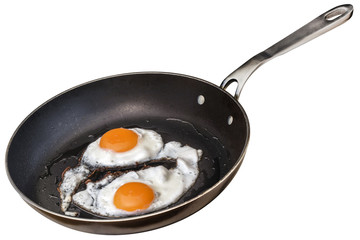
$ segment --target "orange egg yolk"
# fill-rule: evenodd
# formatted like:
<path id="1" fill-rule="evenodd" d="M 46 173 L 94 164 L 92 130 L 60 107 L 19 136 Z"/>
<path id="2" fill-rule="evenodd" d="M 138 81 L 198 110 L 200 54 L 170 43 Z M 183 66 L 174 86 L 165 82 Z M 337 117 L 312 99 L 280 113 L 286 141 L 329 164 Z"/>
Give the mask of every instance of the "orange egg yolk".
<path id="1" fill-rule="evenodd" d="M 147 185 L 143 183 L 139 182 L 129 182 L 119 187 L 114 196 L 114 200 L 113 201 L 115 206 L 120 209 L 131 212 L 137 210 L 143 210 L 148 208 L 152 202 L 154 198 L 154 193 L 152 189 Z"/>
<path id="2" fill-rule="evenodd" d="M 129 150 L 133 148 L 137 145 L 138 140 L 138 136 L 134 131 L 127 129 L 121 128 L 117 128 L 111 130 L 107 132 L 101 137 L 100 142 L 100 147 L 103 148 L 110 149 L 116 152 L 124 152 Z"/>

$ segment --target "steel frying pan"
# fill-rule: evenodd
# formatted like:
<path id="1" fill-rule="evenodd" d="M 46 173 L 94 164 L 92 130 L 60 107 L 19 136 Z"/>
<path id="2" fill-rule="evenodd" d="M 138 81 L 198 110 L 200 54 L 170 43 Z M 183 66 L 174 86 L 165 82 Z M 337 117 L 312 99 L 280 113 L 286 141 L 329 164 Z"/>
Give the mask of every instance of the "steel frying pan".
<path id="1" fill-rule="evenodd" d="M 108 234 L 124 234 L 145 231 L 161 227 L 180 220 L 196 212 L 215 198 L 229 183 L 235 175 L 243 160 L 249 139 L 249 122 L 244 110 L 238 101 L 241 90 L 249 76 L 262 64 L 340 25 L 351 17 L 353 10 L 352 5 L 342 5 L 328 11 L 269 48 L 253 57 L 228 76 L 219 87 L 202 79 L 173 73 L 149 72 L 122 74 L 92 81 L 68 90 L 49 100 L 33 111 L 17 128 L 9 143 L 6 156 L 6 167 L 9 179 L 22 198 L 33 208 L 48 218 L 65 226 L 85 232 Z M 79 154 L 84 148 L 107 130 L 121 126 L 126 127 L 136 126 L 155 130 L 162 135 L 165 142 L 175 140 L 203 150 L 204 154 L 199 164 L 200 174 L 194 186 L 177 202 L 165 209 L 144 215 L 122 218 L 101 218 L 79 210 L 79 216 L 75 217 L 65 215 L 60 211 L 57 187 L 61 174 L 66 167 L 76 165 Z M 225 90 L 233 82 L 238 83 L 234 97 Z"/>

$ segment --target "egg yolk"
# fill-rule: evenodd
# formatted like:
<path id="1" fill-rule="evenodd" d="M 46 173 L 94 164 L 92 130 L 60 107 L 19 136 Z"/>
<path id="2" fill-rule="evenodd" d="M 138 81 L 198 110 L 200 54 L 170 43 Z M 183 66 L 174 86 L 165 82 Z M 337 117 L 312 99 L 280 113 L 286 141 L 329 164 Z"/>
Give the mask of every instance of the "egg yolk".
<path id="1" fill-rule="evenodd" d="M 107 132 L 101 137 L 100 142 L 100 147 L 103 148 L 110 149 L 116 152 L 124 152 L 129 150 L 133 148 L 137 145 L 138 140 L 138 136 L 134 131 L 127 129 L 121 128 L 117 128 L 111 130 Z"/>
<path id="2" fill-rule="evenodd" d="M 119 187 L 114 196 L 113 202 L 116 207 L 123 210 L 131 212 L 137 210 L 143 210 L 148 208 L 152 202 L 154 198 L 154 193 L 152 189 L 147 185 L 143 183 L 139 182 L 129 182 Z"/>

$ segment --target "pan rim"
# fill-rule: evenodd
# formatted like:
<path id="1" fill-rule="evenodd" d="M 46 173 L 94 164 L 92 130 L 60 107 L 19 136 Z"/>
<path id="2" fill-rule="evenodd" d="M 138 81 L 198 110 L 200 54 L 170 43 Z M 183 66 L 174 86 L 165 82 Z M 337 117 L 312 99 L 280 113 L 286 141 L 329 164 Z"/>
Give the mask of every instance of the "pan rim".
<path id="1" fill-rule="evenodd" d="M 80 222 L 89 222 L 114 223 L 127 222 L 146 219 L 166 213 L 190 204 L 190 203 L 195 201 L 211 192 L 229 178 L 240 166 L 245 156 L 249 141 L 250 135 L 250 126 L 247 114 L 239 102 L 228 92 L 215 84 L 200 78 L 184 74 L 171 72 L 153 71 L 141 71 L 139 72 L 131 72 L 111 75 L 91 80 L 75 86 L 63 91 L 42 103 L 25 117 L 15 130 L 10 139 L 6 149 L 5 158 L 5 167 L 7 176 L 11 184 L 25 202 L 31 206 L 44 212 L 57 217 Z M 218 181 L 211 187 L 194 197 L 180 204 L 143 215 L 120 218 L 102 219 L 92 219 L 70 216 L 51 211 L 41 206 L 29 198 L 17 187 L 10 174 L 8 166 L 8 155 L 11 144 L 18 131 L 29 118 L 42 107 L 58 97 L 71 91 L 86 85 L 103 80 L 111 78 L 132 75 L 139 75 L 141 74 L 151 74 L 170 75 L 188 78 L 207 84 L 226 94 L 238 107 L 241 111 L 244 117 L 246 125 L 246 140 L 242 152 L 231 169 Z M 209 201 L 210 202 L 217 197 L 217 195 Z M 206 204 L 200 207 L 197 211 L 204 207 Z"/>

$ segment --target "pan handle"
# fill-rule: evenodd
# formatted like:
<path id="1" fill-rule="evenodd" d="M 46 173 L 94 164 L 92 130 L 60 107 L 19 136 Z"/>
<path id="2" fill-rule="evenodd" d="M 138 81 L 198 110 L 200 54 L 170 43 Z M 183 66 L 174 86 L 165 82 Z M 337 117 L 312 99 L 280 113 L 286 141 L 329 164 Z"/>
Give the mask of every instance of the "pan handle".
<path id="1" fill-rule="evenodd" d="M 224 79 L 219 87 L 225 90 L 232 82 L 237 82 L 237 88 L 234 97 L 238 100 L 242 89 L 245 83 L 255 70 L 268 61 L 289 51 L 317 37 L 342 24 L 352 17 L 353 10 L 353 6 L 349 4 L 345 4 L 336 7 L 324 13 L 299 29 L 262 52 L 254 56 L 234 71 Z"/>

